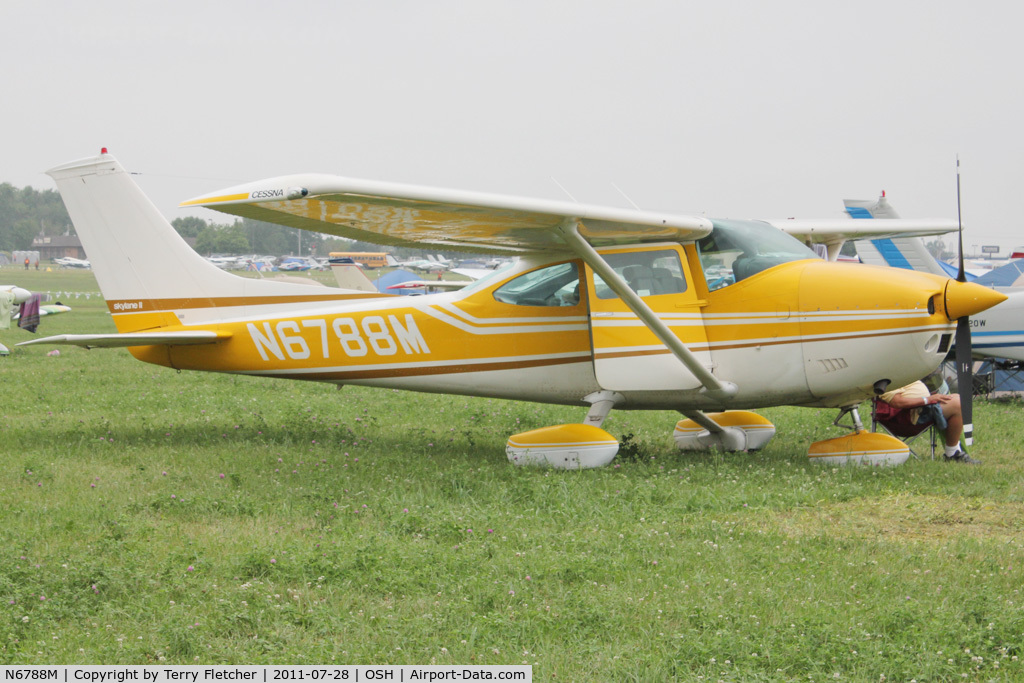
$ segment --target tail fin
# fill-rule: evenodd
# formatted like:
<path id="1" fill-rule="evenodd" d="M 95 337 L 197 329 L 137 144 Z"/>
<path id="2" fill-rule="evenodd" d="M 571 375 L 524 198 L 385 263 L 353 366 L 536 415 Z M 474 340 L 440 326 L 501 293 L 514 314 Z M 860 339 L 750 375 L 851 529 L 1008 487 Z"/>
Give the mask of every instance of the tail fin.
<path id="1" fill-rule="evenodd" d="M 869 200 L 844 200 L 844 205 L 847 212 L 851 218 L 861 218 L 894 219 L 899 218 L 898 214 L 891 206 L 888 202 L 884 191 L 883 190 L 878 199 L 873 202 Z"/>
<path id="2" fill-rule="evenodd" d="M 195 252 L 178 234 L 116 160 L 104 151 L 98 156 L 64 164 L 47 172 L 55 181 L 91 263 L 99 285 L 120 332 L 132 332 L 188 322 L 204 322 L 245 313 L 252 305 L 292 304 L 297 300 L 333 300 L 346 298 L 347 291 L 320 287 L 244 278 L 222 271 Z"/>
<path id="3" fill-rule="evenodd" d="M 339 287 L 368 292 L 378 292 L 377 288 L 369 279 L 358 265 L 351 259 L 332 259 L 330 265 Z"/>
<path id="4" fill-rule="evenodd" d="M 903 237 L 856 241 L 857 252 L 863 262 L 873 265 L 882 265 L 930 273 L 950 278 L 950 268 L 955 273 L 956 269 L 935 259 L 925 246 L 922 237 Z M 861 219 L 892 219 L 900 217 L 888 202 L 884 190 L 877 200 L 844 200 L 845 209 L 852 218 Z"/>

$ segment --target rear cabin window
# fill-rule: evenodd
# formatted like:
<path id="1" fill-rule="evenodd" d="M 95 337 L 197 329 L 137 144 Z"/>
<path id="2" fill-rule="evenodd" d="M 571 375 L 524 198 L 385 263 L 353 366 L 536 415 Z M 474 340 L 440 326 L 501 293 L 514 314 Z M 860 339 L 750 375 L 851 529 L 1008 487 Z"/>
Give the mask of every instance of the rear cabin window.
<path id="1" fill-rule="evenodd" d="M 631 252 L 604 255 L 605 260 L 619 276 L 623 278 L 634 292 L 642 297 L 667 294 L 678 294 L 686 291 L 687 287 L 677 250 L 650 250 L 649 251 Z M 594 277 L 596 294 L 599 299 L 612 299 L 618 297 L 596 273 Z"/>
<path id="2" fill-rule="evenodd" d="M 509 304 L 527 306 L 573 306 L 579 303 L 579 271 L 575 262 L 569 262 L 543 268 L 523 274 L 495 290 L 494 297 L 497 301 Z"/>

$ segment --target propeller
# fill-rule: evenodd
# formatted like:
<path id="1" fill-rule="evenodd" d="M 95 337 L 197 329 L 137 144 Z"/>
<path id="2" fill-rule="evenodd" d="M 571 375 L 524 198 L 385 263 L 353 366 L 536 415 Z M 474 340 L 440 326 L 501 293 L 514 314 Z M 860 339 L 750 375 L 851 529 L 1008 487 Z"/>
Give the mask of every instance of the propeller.
<path id="1" fill-rule="evenodd" d="M 963 423 L 963 436 L 965 445 L 969 446 L 973 445 L 973 367 L 970 320 L 968 315 L 963 315 L 957 319 L 955 350 L 955 362 Z M 958 156 L 956 162 L 956 174 L 959 250 L 959 264 L 957 281 L 961 283 L 967 282 L 964 261 L 963 232 L 961 214 L 960 167 Z"/>

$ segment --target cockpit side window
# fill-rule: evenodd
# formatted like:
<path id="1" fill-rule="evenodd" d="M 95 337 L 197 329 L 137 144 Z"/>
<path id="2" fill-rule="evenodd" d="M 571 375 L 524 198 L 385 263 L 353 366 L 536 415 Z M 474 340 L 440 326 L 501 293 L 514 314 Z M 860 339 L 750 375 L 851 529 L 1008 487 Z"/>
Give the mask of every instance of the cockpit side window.
<path id="1" fill-rule="evenodd" d="M 714 230 L 696 243 L 709 292 L 713 291 L 730 285 L 774 266 L 793 261 L 817 258 L 814 252 L 797 240 L 774 226 L 760 221 L 735 221 L 713 220 Z"/>
<path id="2" fill-rule="evenodd" d="M 497 301 L 510 304 L 526 306 L 574 306 L 580 302 L 579 285 L 579 271 L 575 262 L 567 262 L 528 272 L 504 284 L 494 292 L 494 297 Z"/>
<path id="3" fill-rule="evenodd" d="M 649 250 L 610 254 L 604 256 L 605 261 L 625 280 L 632 290 L 642 297 L 665 294 L 678 294 L 686 291 L 687 286 L 677 250 Z M 595 272 L 594 278 L 596 295 L 600 299 L 613 299 L 617 296 Z"/>

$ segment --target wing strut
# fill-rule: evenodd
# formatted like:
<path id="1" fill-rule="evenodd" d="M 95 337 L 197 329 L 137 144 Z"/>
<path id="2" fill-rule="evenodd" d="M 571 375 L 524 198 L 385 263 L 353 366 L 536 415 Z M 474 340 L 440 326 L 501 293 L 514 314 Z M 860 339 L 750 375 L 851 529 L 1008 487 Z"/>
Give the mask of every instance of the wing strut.
<path id="1" fill-rule="evenodd" d="M 724 432 L 724 428 L 701 411 L 693 410 L 679 411 L 684 415 L 713 434 L 720 434 Z"/>
<path id="2" fill-rule="evenodd" d="M 737 393 L 738 387 L 730 382 L 723 382 L 714 376 L 629 286 L 579 233 L 579 219 L 569 219 L 562 224 L 560 231 L 570 247 L 623 301 L 627 306 L 648 328 L 684 365 L 704 386 L 702 392 L 714 399 L 724 401 L 732 398 Z"/>

